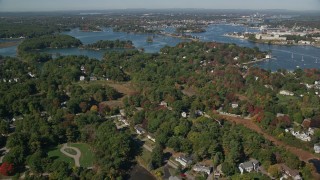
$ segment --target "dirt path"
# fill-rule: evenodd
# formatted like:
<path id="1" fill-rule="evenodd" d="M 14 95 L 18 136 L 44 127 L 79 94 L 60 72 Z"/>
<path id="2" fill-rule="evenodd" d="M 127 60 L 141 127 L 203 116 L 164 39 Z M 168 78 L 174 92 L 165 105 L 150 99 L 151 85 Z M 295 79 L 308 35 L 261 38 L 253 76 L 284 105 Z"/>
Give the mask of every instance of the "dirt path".
<path id="1" fill-rule="evenodd" d="M 60 150 L 63 154 L 74 159 L 75 163 L 76 168 L 77 167 L 80 167 L 80 163 L 81 151 L 77 148 L 66 145 L 68 144 L 67 143 L 63 144 L 63 145 Z M 65 149 L 72 149 L 78 153 L 75 155 L 73 155 L 65 151 Z"/>
<path id="2" fill-rule="evenodd" d="M 317 156 L 307 151 L 294 147 L 291 146 L 285 143 L 266 133 L 256 124 L 252 121 L 250 120 L 244 119 L 237 117 L 233 117 L 226 115 L 220 115 L 220 116 L 229 121 L 233 122 L 237 124 L 241 124 L 250 129 L 264 136 L 267 140 L 271 141 L 274 145 L 283 147 L 284 148 L 289 151 L 295 155 L 302 161 L 307 162 L 305 163 L 310 163 L 310 160 L 320 160 Z M 314 175 L 318 178 L 316 179 L 320 179 L 320 175 L 319 172 Z"/>

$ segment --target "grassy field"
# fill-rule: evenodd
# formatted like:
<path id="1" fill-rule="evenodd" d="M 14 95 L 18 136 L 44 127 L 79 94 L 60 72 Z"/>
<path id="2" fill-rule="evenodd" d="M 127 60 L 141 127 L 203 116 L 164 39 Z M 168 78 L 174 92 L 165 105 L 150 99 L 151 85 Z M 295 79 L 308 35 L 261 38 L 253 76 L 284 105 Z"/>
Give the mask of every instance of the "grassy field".
<path id="1" fill-rule="evenodd" d="M 130 82 L 119 82 L 109 81 L 97 80 L 99 81 L 82 82 L 77 83 L 84 88 L 86 88 L 90 86 L 95 85 L 109 86 L 113 88 L 117 91 L 123 94 L 124 95 L 131 95 L 136 93 L 134 85 Z"/>
<path id="2" fill-rule="evenodd" d="M 293 101 L 297 101 L 298 99 L 298 97 L 293 96 L 289 96 L 277 95 L 277 96 L 279 99 L 279 104 L 283 105 L 287 105 L 291 103 Z"/>
<path id="3" fill-rule="evenodd" d="M 52 148 L 50 148 L 48 153 L 48 157 L 54 159 L 52 160 L 63 161 L 67 163 L 72 167 L 74 166 L 74 159 L 71 158 L 66 156 L 62 153 L 61 154 L 60 149 L 62 145 L 59 145 L 59 146 Z"/>
<path id="4" fill-rule="evenodd" d="M 151 152 L 150 152 L 144 148 L 142 148 L 142 152 L 141 155 L 137 156 L 136 155 L 136 159 L 138 163 L 138 164 L 146 169 L 150 169 L 149 168 L 148 166 L 151 161 Z"/>
<path id="5" fill-rule="evenodd" d="M 135 86 L 130 82 L 117 82 L 111 81 L 97 80 L 99 81 L 82 82 L 78 82 L 77 84 L 84 88 L 86 88 L 93 85 L 97 85 L 108 86 L 113 88 L 118 92 L 122 94 L 122 97 L 118 99 L 109 101 L 102 102 L 112 108 L 116 108 L 118 107 L 122 108 L 124 105 L 122 101 L 126 96 L 135 94 L 137 91 L 135 90 Z"/>
<path id="6" fill-rule="evenodd" d="M 89 145 L 84 143 L 74 143 L 72 144 L 68 144 L 69 146 L 78 148 L 81 152 L 80 163 L 81 167 L 91 167 L 93 166 L 94 156 L 94 155 Z"/>
<path id="7" fill-rule="evenodd" d="M 70 148 L 66 148 L 65 151 L 70 154 L 72 155 L 76 155 L 78 153 L 76 151 Z"/>

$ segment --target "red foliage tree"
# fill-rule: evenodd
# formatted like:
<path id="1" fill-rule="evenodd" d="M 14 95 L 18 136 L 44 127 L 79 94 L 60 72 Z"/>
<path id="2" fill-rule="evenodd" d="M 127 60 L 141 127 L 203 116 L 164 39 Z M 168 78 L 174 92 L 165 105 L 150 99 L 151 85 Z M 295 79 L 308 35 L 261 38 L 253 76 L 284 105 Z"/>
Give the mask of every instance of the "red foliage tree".
<path id="1" fill-rule="evenodd" d="M 14 171 L 13 164 L 5 162 L 0 166 L 0 172 L 1 174 L 6 176 L 14 174 L 13 173 L 13 169 Z"/>

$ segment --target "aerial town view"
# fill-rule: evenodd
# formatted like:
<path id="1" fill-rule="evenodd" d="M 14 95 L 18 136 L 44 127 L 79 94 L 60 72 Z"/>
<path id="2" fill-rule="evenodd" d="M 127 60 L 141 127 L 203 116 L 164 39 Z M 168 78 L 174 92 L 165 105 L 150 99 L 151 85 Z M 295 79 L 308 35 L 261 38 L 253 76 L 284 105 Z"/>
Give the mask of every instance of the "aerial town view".
<path id="1" fill-rule="evenodd" d="M 117 1 L 105 0 L 54 0 L 0 0 L 0 179 L 53 180 L 267 180 L 320 180 L 320 0 L 314 0 L 242 0 L 208 1 L 176 0 L 172 1 L 126 0 Z"/>

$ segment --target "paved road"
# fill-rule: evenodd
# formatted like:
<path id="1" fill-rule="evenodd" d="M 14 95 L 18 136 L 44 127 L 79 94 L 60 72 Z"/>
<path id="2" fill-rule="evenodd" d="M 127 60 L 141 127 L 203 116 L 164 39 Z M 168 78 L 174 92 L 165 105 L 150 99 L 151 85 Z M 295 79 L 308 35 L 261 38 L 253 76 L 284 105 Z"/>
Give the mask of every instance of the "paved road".
<path id="1" fill-rule="evenodd" d="M 64 143 L 60 150 L 63 154 L 74 159 L 75 163 L 76 168 L 77 167 L 80 167 L 80 163 L 81 151 L 77 148 L 68 146 L 66 142 L 65 145 Z M 75 155 L 73 155 L 65 151 L 65 149 L 72 149 L 78 153 Z"/>

